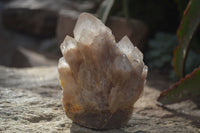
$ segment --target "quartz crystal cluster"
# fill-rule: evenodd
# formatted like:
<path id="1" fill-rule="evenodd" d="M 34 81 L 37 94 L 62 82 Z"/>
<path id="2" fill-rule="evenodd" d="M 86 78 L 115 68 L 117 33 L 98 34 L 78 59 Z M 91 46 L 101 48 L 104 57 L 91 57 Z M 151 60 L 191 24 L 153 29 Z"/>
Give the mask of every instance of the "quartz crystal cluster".
<path id="1" fill-rule="evenodd" d="M 147 66 L 144 65 L 143 59 L 143 55 L 138 48 L 133 45 L 126 35 L 116 44 L 115 39 L 110 29 L 103 24 L 100 20 L 88 13 L 82 13 L 78 18 L 74 31 L 74 38 L 67 35 L 60 47 L 63 55 L 60 59 L 58 65 L 59 77 L 63 92 L 63 107 L 66 114 L 72 121 L 83 126 L 95 129 L 105 129 L 118 128 L 127 123 L 132 113 L 134 104 L 141 94 L 143 90 L 144 84 L 147 74 Z"/>

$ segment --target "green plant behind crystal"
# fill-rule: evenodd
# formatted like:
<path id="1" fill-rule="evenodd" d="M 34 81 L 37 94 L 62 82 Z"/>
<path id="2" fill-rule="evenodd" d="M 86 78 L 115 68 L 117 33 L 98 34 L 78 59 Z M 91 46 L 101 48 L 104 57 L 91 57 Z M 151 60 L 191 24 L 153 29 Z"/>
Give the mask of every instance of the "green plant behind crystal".
<path id="1" fill-rule="evenodd" d="M 193 64 L 198 65 L 199 58 L 195 58 L 196 56 L 194 52 L 195 51 L 188 51 L 189 47 L 192 38 L 194 34 L 197 29 L 200 22 L 200 1 L 198 0 L 190 0 L 186 9 L 185 9 L 183 17 L 180 25 L 177 31 L 177 36 L 179 41 L 179 45 L 175 48 L 173 56 L 173 64 L 176 75 L 180 78 L 180 81 L 176 83 L 170 88 L 162 92 L 158 100 L 160 102 L 163 104 L 170 104 L 184 100 L 190 99 L 191 98 L 198 97 L 200 94 L 200 66 L 196 69 L 190 74 L 189 74 L 184 77 L 185 68 L 185 61 L 187 61 L 188 65 L 186 65 L 186 67 L 190 66 L 190 64 Z M 187 54 L 190 55 L 187 58 Z"/>

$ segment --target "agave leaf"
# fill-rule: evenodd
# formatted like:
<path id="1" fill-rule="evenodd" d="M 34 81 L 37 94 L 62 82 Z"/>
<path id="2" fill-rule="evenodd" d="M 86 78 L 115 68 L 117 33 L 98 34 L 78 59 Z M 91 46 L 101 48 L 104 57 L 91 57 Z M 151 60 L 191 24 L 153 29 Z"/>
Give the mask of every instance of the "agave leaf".
<path id="1" fill-rule="evenodd" d="M 99 19 L 101 19 L 103 23 L 106 23 L 108 16 L 114 3 L 114 0 L 104 0 L 101 4 L 98 10 L 97 14 Z"/>
<path id="2" fill-rule="evenodd" d="M 173 59 L 173 63 L 175 72 L 178 77 L 181 78 L 183 77 L 184 66 L 185 58 L 187 53 L 188 47 L 192 37 L 200 22 L 200 0 L 190 0 L 190 1 L 185 11 L 184 12 L 183 17 L 181 23 L 177 32 L 177 36 L 179 41 L 179 44 L 176 48 L 174 52 Z"/>
<path id="3" fill-rule="evenodd" d="M 186 0 L 174 0 L 177 5 L 178 9 L 180 13 L 181 14 L 182 14 L 184 10 L 187 5 L 188 1 Z"/>
<path id="4" fill-rule="evenodd" d="M 200 65 L 199 68 L 195 69 L 193 72 L 182 79 L 178 82 L 173 85 L 172 87 L 161 93 L 159 98 L 158 99 L 159 102 L 163 104 L 171 104 L 177 102 L 178 102 L 189 99 L 195 97 L 200 96 Z"/>

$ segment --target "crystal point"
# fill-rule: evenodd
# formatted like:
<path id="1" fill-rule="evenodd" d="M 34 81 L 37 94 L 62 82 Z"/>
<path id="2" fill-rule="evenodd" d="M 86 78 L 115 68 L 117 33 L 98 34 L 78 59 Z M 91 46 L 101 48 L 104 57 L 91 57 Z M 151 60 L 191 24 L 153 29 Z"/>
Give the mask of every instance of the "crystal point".
<path id="1" fill-rule="evenodd" d="M 77 44 L 75 39 L 69 36 L 66 36 L 64 41 L 60 46 L 60 47 L 62 54 L 66 54 L 64 53 L 68 51 L 71 49 L 76 49 L 77 48 Z"/>
<path id="2" fill-rule="evenodd" d="M 111 31 L 100 20 L 88 13 L 82 13 L 78 19 L 74 31 L 74 38 L 67 36 L 61 45 L 61 49 L 63 56 L 59 61 L 58 69 L 60 82 L 63 90 L 63 107 L 67 116 L 75 122 L 83 126 L 95 129 L 105 129 L 118 128 L 127 123 L 127 122 L 132 114 L 134 104 L 142 93 L 147 74 L 147 66 L 144 65 L 143 59 L 143 55 L 131 42 L 126 35 L 120 42 L 116 43 Z"/>
<path id="3" fill-rule="evenodd" d="M 99 20 L 95 17 L 90 14 L 86 13 L 82 13 L 79 17 L 79 19 L 77 21 L 76 25 L 74 29 L 74 36 L 77 41 L 81 43 L 86 45 L 90 45 L 93 41 L 94 37 L 98 35 L 103 32 L 107 32 L 111 34 L 112 34 L 110 30 L 111 29 L 109 29 Z"/>

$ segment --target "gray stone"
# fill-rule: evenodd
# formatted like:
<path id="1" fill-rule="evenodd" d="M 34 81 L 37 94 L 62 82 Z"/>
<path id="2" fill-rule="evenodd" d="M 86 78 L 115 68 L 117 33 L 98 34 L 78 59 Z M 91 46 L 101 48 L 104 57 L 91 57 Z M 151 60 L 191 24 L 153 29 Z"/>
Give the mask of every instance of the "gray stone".
<path id="1" fill-rule="evenodd" d="M 53 132 L 76 133 L 152 133 L 156 132 L 169 133 L 189 133 L 187 132 L 194 133 L 200 132 L 200 110 L 195 103 L 191 101 L 187 101 L 176 104 L 170 105 L 164 108 L 162 108 L 156 105 L 156 99 L 159 95 L 160 92 L 157 87 L 149 86 L 153 84 L 148 82 L 146 86 L 145 86 L 143 95 L 138 101 L 135 105 L 135 108 L 131 119 L 127 125 L 120 129 L 106 130 L 101 131 L 93 130 L 83 127 L 71 122 L 66 116 L 62 108 L 61 96 L 62 91 L 59 84 L 58 78 L 57 67 L 40 67 L 21 69 L 2 67 L 1 65 L 0 70 L 0 132 L 18 132 L 22 133 L 31 132 Z M 158 87 L 162 88 L 161 83 Z"/>
<path id="2" fill-rule="evenodd" d="M 120 39 L 126 35 L 130 38 L 131 42 L 140 49 L 142 49 L 147 35 L 147 29 L 148 31 L 147 25 L 145 25 L 142 21 L 135 19 L 126 20 L 126 18 L 115 17 L 111 17 L 108 21 L 106 25 L 110 28 L 114 35 L 116 40 L 117 41 L 122 40 Z"/>
<path id="3" fill-rule="evenodd" d="M 56 28 L 58 16 L 58 12 L 62 9 L 68 9 L 82 11 L 88 11 L 94 8 L 95 4 L 91 0 L 90 2 L 86 1 L 78 2 L 71 0 L 14 0 L 7 4 L 4 9 L 2 13 L 2 22 L 5 27 L 9 29 L 23 32 L 43 37 L 50 37 L 54 35 L 55 35 Z"/>
<path id="4" fill-rule="evenodd" d="M 73 30 L 75 26 L 78 16 L 80 13 L 76 11 L 68 10 L 61 10 L 59 13 L 58 23 L 57 24 L 56 37 L 59 45 L 61 44 L 66 36 L 67 35 L 71 36 L 72 38 L 73 36 Z"/>
<path id="5" fill-rule="evenodd" d="M 50 59 L 50 54 L 43 52 L 38 52 L 28 49 L 20 47 L 18 48 L 17 48 L 13 54 L 11 61 L 12 62 L 11 65 L 13 67 L 26 67 L 43 66 L 55 66 L 57 63 L 57 61 L 54 56 L 54 60 L 52 57 Z"/>
<path id="6" fill-rule="evenodd" d="M 10 32 L 1 27 L 1 22 L 0 25 L 0 65 L 2 65 L 12 67 L 25 67 L 42 66 L 57 65 L 58 56 L 58 52 L 57 43 L 55 38 L 48 39 L 44 39 L 44 40 L 30 36 L 22 34 L 19 34 L 15 32 Z"/>
<path id="7" fill-rule="evenodd" d="M 6 2 L 4 3 L 9 2 L 13 0 L 11 0 L 0 0 L 0 2 Z"/>
<path id="8" fill-rule="evenodd" d="M 0 28 L 0 65 L 11 66 L 12 66 L 12 58 L 15 51 L 16 53 L 17 47 L 24 47 L 30 49 L 36 49 L 36 46 L 37 48 L 40 41 L 39 40 L 28 36 L 24 36 L 22 35 L 9 32 L 5 31 Z"/>

